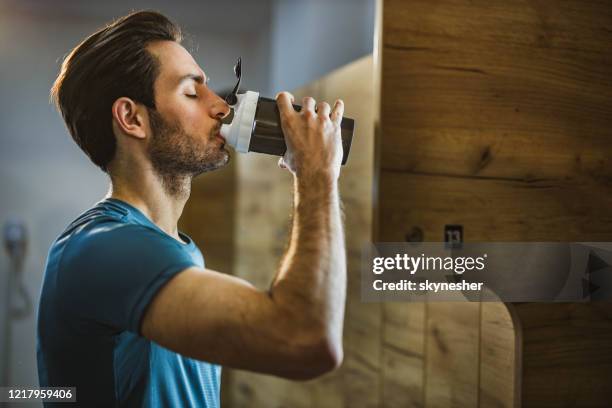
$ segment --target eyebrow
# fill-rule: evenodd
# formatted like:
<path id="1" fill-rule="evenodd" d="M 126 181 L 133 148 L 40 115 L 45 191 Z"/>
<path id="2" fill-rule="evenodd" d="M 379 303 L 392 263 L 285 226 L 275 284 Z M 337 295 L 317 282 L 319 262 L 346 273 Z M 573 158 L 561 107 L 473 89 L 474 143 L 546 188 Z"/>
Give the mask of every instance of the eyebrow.
<path id="1" fill-rule="evenodd" d="M 201 75 L 195 74 L 188 74 L 181 77 L 180 77 L 179 81 L 179 85 L 183 83 L 184 81 L 188 80 L 192 80 L 200 84 L 204 84 L 206 78 L 206 82 L 208 79 Z"/>

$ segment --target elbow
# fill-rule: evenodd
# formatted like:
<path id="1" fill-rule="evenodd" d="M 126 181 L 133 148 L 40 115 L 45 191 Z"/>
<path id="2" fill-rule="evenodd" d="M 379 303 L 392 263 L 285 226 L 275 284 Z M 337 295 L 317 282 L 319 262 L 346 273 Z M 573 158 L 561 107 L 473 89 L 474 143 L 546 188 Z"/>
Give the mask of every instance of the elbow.
<path id="1" fill-rule="evenodd" d="M 290 373 L 287 378 L 303 381 L 314 379 L 331 372 L 338 368 L 342 364 L 343 358 L 343 349 L 341 339 L 334 340 L 326 337 L 319 338 L 310 345 L 306 347 L 297 347 L 301 350 L 298 356 L 296 356 L 296 366 L 301 368 Z"/>
<path id="2" fill-rule="evenodd" d="M 341 340 L 334 342 L 324 342 L 324 345 L 319 352 L 319 357 L 320 365 L 319 370 L 315 370 L 315 375 L 316 377 L 333 371 L 340 367 L 343 361 L 344 353 Z"/>

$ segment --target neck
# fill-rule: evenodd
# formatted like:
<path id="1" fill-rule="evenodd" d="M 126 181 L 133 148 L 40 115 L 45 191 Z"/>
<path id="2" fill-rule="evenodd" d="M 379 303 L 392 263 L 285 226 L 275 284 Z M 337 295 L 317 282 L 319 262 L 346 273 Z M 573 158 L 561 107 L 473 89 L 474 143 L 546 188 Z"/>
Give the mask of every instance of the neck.
<path id="1" fill-rule="evenodd" d="M 174 177 L 170 180 L 160 177 L 149 172 L 143 172 L 139 174 L 135 172 L 127 176 L 111 175 L 111 185 L 107 197 L 118 199 L 128 203 L 138 209 L 162 230 L 180 241 L 177 224 L 190 193 L 191 183 L 191 177 Z"/>

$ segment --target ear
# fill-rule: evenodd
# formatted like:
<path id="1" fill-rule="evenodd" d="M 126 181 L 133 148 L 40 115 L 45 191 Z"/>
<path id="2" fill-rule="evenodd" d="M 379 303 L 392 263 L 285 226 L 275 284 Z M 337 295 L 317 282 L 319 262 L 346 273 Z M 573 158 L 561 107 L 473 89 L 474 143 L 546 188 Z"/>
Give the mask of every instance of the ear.
<path id="1" fill-rule="evenodd" d="M 145 126 L 146 109 L 143 105 L 135 103 L 132 99 L 125 97 L 120 97 L 112 104 L 112 114 L 117 126 L 123 133 L 143 140 L 146 137 L 147 133 Z"/>

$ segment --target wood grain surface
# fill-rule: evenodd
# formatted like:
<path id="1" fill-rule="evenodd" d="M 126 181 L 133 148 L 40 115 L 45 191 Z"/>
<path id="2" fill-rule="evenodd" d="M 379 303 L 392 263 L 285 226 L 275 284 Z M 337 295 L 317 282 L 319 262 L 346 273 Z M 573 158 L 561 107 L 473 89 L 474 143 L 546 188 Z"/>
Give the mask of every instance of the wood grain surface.
<path id="1" fill-rule="evenodd" d="M 612 229 L 612 3 L 597 1 L 467 1 L 383 0 L 379 53 L 380 69 L 380 124 L 377 143 L 379 150 L 375 224 L 378 241 L 443 240 L 445 225 L 462 224 L 465 241 L 611 241 Z M 383 389 L 403 390 L 402 401 L 393 400 L 390 406 L 512 407 L 517 406 L 608 406 L 612 391 L 602 385 L 612 382 L 612 354 L 608 347 L 611 304 L 534 304 L 506 305 L 494 303 L 452 305 L 427 303 L 425 307 L 392 305 L 394 315 L 414 313 L 422 324 L 411 328 L 413 337 L 424 338 L 421 366 L 407 361 L 404 368 L 412 367 L 409 377 L 399 369 L 385 370 Z M 419 374 L 424 393 L 417 388 L 407 391 Z M 385 325 L 396 325 L 391 318 L 383 320 Z M 574 369 L 583 379 L 569 373 Z"/>

